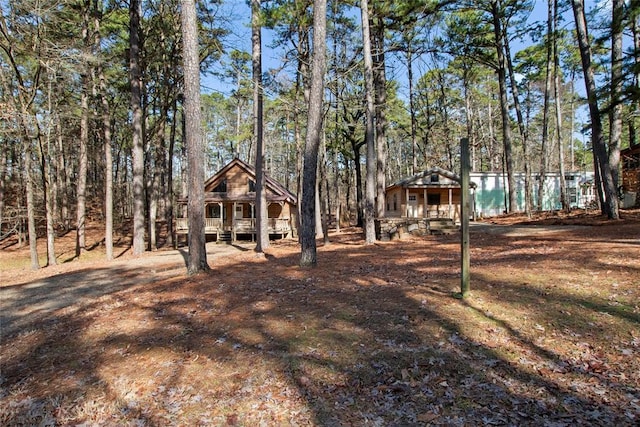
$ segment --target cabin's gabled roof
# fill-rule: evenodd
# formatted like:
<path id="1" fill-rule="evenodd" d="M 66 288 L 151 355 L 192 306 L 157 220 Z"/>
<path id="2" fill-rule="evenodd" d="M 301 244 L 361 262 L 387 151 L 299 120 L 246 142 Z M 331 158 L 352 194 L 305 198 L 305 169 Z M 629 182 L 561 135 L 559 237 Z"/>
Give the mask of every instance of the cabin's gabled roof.
<path id="1" fill-rule="evenodd" d="M 387 189 L 395 187 L 408 188 L 422 188 L 426 187 L 437 188 L 456 188 L 460 187 L 460 176 L 454 173 L 438 167 L 433 167 L 431 168 L 419 173 L 396 182 L 388 186 Z M 434 175 L 438 175 L 438 179 L 436 182 L 432 179 Z"/>
<path id="2" fill-rule="evenodd" d="M 255 168 L 236 157 L 210 178 L 206 180 L 204 184 L 205 190 L 205 201 L 251 201 L 255 200 L 255 193 L 238 194 L 231 196 L 224 193 L 214 193 L 213 191 L 226 177 L 234 168 L 238 168 L 252 180 L 256 180 Z M 296 196 L 285 187 L 277 181 L 265 174 L 266 194 L 268 201 L 281 201 L 288 202 L 295 205 L 297 202 Z"/>

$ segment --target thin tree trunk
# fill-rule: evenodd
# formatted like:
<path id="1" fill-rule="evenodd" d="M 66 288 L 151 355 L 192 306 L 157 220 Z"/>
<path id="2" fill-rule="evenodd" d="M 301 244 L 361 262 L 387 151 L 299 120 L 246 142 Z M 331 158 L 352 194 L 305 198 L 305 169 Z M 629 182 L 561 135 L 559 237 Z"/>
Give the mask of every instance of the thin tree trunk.
<path id="1" fill-rule="evenodd" d="M 549 144 L 549 120 L 550 98 L 552 79 L 552 61 L 553 61 L 551 40 L 553 32 L 553 0 L 548 0 L 547 28 L 546 61 L 546 67 L 543 112 L 541 151 L 539 179 L 538 186 L 537 208 L 540 211 L 544 209 L 543 205 L 544 201 L 545 185 L 547 169 Z"/>
<path id="2" fill-rule="evenodd" d="M 252 19 L 252 53 L 253 75 L 253 89 L 254 135 L 256 147 L 255 167 L 256 175 L 256 243 L 255 252 L 263 253 L 269 247 L 268 216 L 266 193 L 266 182 L 264 170 L 265 153 L 264 140 L 264 130 L 262 68 L 261 31 L 261 4 L 260 0 L 251 0 Z"/>
<path id="3" fill-rule="evenodd" d="M 142 82 L 140 66 L 140 52 L 141 48 L 140 31 L 140 0 L 130 0 L 130 55 L 129 60 L 131 92 L 132 124 L 132 149 L 133 221 L 133 255 L 140 255 L 145 251 L 144 202 L 144 144 L 142 126 L 143 114 L 141 102 L 142 96 Z"/>
<path id="4" fill-rule="evenodd" d="M 321 143 L 318 168 L 319 166 L 319 172 L 317 204 L 317 209 L 320 214 L 315 216 L 321 222 L 315 226 L 321 231 L 319 238 L 322 237 L 324 245 L 330 244 L 329 234 L 328 231 L 329 225 L 330 207 L 328 190 L 329 190 L 327 175 L 327 166 L 326 135 L 323 131 Z"/>
<path id="5" fill-rule="evenodd" d="M 505 57 L 503 42 L 502 27 L 499 14 L 500 2 L 496 1 L 492 3 L 492 9 L 496 47 L 498 62 L 498 76 L 502 122 L 504 151 L 504 160 L 508 181 L 508 201 L 507 212 L 514 212 L 517 207 L 516 203 L 515 182 L 513 167 L 512 143 L 508 101 L 506 83 Z"/>
<path id="6" fill-rule="evenodd" d="M 383 19 L 378 19 L 375 27 L 373 39 L 375 48 L 372 53 L 372 69 L 374 82 L 375 98 L 375 120 L 376 128 L 375 135 L 376 141 L 375 145 L 376 157 L 376 182 L 375 213 L 377 217 L 382 218 L 385 214 L 385 200 L 387 143 L 386 132 L 388 124 L 386 117 L 386 101 L 387 97 L 386 84 L 384 45 L 385 31 Z"/>
<path id="7" fill-rule="evenodd" d="M 640 1 L 636 0 L 632 0 L 630 8 L 631 14 L 629 18 L 633 37 L 634 59 L 633 88 L 636 93 L 640 93 L 640 27 L 639 23 L 640 17 Z M 636 98 L 633 102 L 632 107 L 632 113 L 629 119 L 629 146 L 632 147 L 638 144 L 640 139 L 638 135 L 638 121 L 640 117 L 640 100 Z M 640 204 L 640 193 L 638 193 L 636 198 L 637 202 L 636 205 Z"/>
<path id="8" fill-rule="evenodd" d="M 553 33 L 552 42 L 553 46 L 554 66 L 553 70 L 554 78 L 555 109 L 556 117 L 556 132 L 558 144 L 559 173 L 560 175 L 560 200 L 562 208 L 565 212 L 570 212 L 570 204 L 567 196 L 565 175 L 564 154 L 564 146 L 562 132 L 562 111 L 561 107 L 562 103 L 560 81 L 560 65 L 558 49 L 558 21 L 559 17 L 558 10 L 558 0 L 554 0 L 553 19 Z"/>
<path id="9" fill-rule="evenodd" d="M 112 143 L 111 114 L 107 93 L 107 83 L 103 65 L 101 62 L 98 67 L 98 76 L 100 91 L 99 95 L 102 107 L 103 145 L 105 160 L 104 180 L 105 178 L 104 193 L 105 233 L 105 256 L 108 261 L 113 260 L 113 166 Z M 94 43 L 99 53 L 101 44 L 100 33 L 101 16 L 96 13 L 94 20 L 96 42 Z"/>
<path id="10" fill-rule="evenodd" d="M 409 106 L 411 122 L 411 175 L 417 174 L 417 121 L 415 109 L 415 105 L 413 85 L 413 53 L 411 44 L 409 43 L 406 54 L 407 62 L 407 76 L 409 88 Z"/>
<path id="11" fill-rule="evenodd" d="M 24 143 L 25 143 L 24 151 L 25 155 L 24 172 L 24 176 L 26 187 L 26 195 L 28 230 L 31 265 L 32 270 L 36 270 L 40 268 L 37 250 L 37 234 L 35 220 L 34 186 L 32 175 L 32 158 L 31 143 L 28 137 L 25 137 Z M 27 132 L 26 127 L 24 132 Z"/>
<path id="12" fill-rule="evenodd" d="M 592 144 L 594 155 L 594 159 L 598 164 L 601 175 L 603 189 L 601 212 L 610 219 L 619 219 L 619 210 L 617 192 L 603 134 L 600 109 L 598 105 L 596 85 L 592 60 L 591 48 L 588 33 L 583 0 L 572 0 L 572 5 L 576 26 L 576 30 L 583 70 L 592 129 Z"/>
<path id="13" fill-rule="evenodd" d="M 374 103 L 373 63 L 371 49 L 371 41 L 369 21 L 368 0 L 360 0 L 363 41 L 364 69 L 365 82 L 366 104 L 366 126 L 365 130 L 366 158 L 366 177 L 365 182 L 364 217 L 365 239 L 366 244 L 373 244 L 375 241 L 375 214 L 376 178 L 377 166 L 375 148 L 374 121 L 375 108 Z"/>
<path id="14" fill-rule="evenodd" d="M 315 192 L 317 177 L 317 170 L 318 152 L 321 139 L 322 125 L 325 61 L 326 37 L 326 0 L 316 0 L 313 6 L 313 26 L 314 30 L 311 84 L 309 95 L 309 104 L 304 156 L 303 177 L 301 247 L 301 253 L 300 266 L 315 266 L 317 262 L 315 231 Z"/>
<path id="15" fill-rule="evenodd" d="M 522 143 L 523 151 L 523 161 L 525 188 L 525 213 L 530 217 L 532 206 L 532 194 L 531 171 L 528 134 L 524 119 L 520 102 L 520 96 L 513 66 L 513 62 L 511 58 L 510 44 L 508 38 L 505 33 L 505 50 L 509 76 L 510 78 L 512 93 L 519 131 Z"/>
<path id="16" fill-rule="evenodd" d="M 60 200 L 59 207 L 60 211 L 59 215 L 65 232 L 69 232 L 70 228 L 69 197 L 70 179 L 66 166 L 65 158 L 64 141 L 62 133 L 62 120 L 59 115 L 56 122 L 56 142 L 58 154 L 57 159 L 57 168 L 58 172 L 57 177 L 59 184 L 59 191 L 58 192 Z"/>
<path id="17" fill-rule="evenodd" d="M 203 147 L 200 93 L 200 68 L 196 6 L 194 0 L 182 0 L 183 61 L 184 65 L 184 105 L 186 125 L 185 141 L 186 143 L 189 169 L 188 174 L 189 189 L 188 210 L 189 245 L 188 274 L 195 274 L 209 270 L 207 261 L 204 213 L 205 208 L 204 199 L 204 170 Z"/>
<path id="18" fill-rule="evenodd" d="M 86 211 L 88 160 L 89 124 L 89 64 L 84 64 L 81 73 L 81 92 L 80 96 L 81 102 L 80 133 L 78 155 L 78 162 L 76 220 L 76 247 L 75 254 L 79 258 L 86 249 L 86 239 L 85 235 L 86 223 Z M 90 41 L 89 40 L 89 1 L 85 0 L 83 6 L 82 28 L 83 48 L 87 55 Z"/>
<path id="19" fill-rule="evenodd" d="M 3 236 L 2 227 L 4 218 L 5 200 L 6 185 L 7 175 L 7 160 L 9 155 L 8 152 L 8 147 L 4 148 L 0 152 L 0 236 Z"/>
<path id="20" fill-rule="evenodd" d="M 611 70 L 611 99 L 609 135 L 609 160 L 614 185 L 617 189 L 620 182 L 619 175 L 620 152 L 622 136 L 622 115 L 623 111 L 622 96 L 624 79 L 623 70 L 623 55 L 622 40 L 623 34 L 624 4 L 624 0 L 612 0 L 612 10 L 611 61 L 612 65 Z"/>
<path id="21" fill-rule="evenodd" d="M 166 168 L 166 186 L 167 188 L 165 192 L 165 217 L 167 225 L 167 246 L 174 246 L 174 226 L 173 221 L 174 215 L 173 194 L 174 196 L 173 183 L 173 155 L 175 144 L 177 125 L 177 118 L 178 114 L 177 107 L 177 99 L 174 97 L 172 105 L 172 119 L 169 138 L 169 146 L 167 151 L 165 160 Z"/>
<path id="22" fill-rule="evenodd" d="M 40 151 L 40 158 L 43 192 L 45 209 L 46 227 L 47 257 L 47 266 L 52 266 L 57 264 L 55 252 L 55 235 L 53 197 L 53 185 L 52 187 L 53 176 L 51 155 L 52 151 L 51 146 L 51 130 L 52 124 L 50 119 L 46 131 L 46 149 L 43 143 L 43 136 L 39 129 L 38 134 L 38 140 Z M 53 110 L 51 101 L 52 91 L 52 83 L 49 79 L 47 99 L 48 104 L 47 108 L 50 113 Z"/>

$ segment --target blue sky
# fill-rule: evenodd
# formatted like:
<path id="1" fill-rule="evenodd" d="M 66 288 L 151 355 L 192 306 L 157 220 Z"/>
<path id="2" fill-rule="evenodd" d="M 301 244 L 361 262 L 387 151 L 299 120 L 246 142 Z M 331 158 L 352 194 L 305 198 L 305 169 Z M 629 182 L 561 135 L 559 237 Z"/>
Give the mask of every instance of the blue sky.
<path id="1" fill-rule="evenodd" d="M 234 48 L 250 52 L 251 46 L 250 13 L 250 9 L 245 0 L 224 0 L 220 16 L 229 16 L 231 32 L 225 41 L 225 48 L 229 50 Z M 271 68 L 281 67 L 282 61 L 282 50 L 275 50 L 269 47 L 272 32 L 263 29 L 263 68 L 265 72 Z M 204 73 L 201 81 L 203 93 L 218 92 L 229 95 L 234 88 L 227 83 L 222 81 L 208 73 Z M 547 0 L 537 0 L 530 18 L 531 22 L 540 21 L 545 22 L 547 14 Z M 394 67 L 396 74 L 395 78 L 401 81 L 400 96 L 407 90 L 402 83 L 404 68 L 403 64 L 395 58 L 390 57 L 389 62 L 396 62 Z M 531 40 L 524 40 L 520 42 L 515 41 L 512 47 L 513 54 L 525 47 Z M 610 0 L 586 0 L 587 11 L 598 3 L 606 6 Z M 573 19 L 573 14 L 569 10 L 564 17 L 564 25 L 572 25 Z M 217 62 L 211 71 L 222 71 L 222 65 Z M 577 91 L 582 91 L 583 87 L 577 87 Z"/>

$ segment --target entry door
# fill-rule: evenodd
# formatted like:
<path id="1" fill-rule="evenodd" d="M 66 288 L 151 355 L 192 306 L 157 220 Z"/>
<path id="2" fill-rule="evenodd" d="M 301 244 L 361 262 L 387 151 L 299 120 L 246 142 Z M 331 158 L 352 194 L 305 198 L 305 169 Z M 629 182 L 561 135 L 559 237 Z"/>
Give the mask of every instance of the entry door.
<path id="1" fill-rule="evenodd" d="M 239 204 L 235 206 L 234 219 L 242 219 L 243 217 L 243 205 Z"/>
<path id="2" fill-rule="evenodd" d="M 409 195 L 408 198 L 407 212 L 407 216 L 411 218 L 415 218 L 419 216 L 417 195 Z"/>

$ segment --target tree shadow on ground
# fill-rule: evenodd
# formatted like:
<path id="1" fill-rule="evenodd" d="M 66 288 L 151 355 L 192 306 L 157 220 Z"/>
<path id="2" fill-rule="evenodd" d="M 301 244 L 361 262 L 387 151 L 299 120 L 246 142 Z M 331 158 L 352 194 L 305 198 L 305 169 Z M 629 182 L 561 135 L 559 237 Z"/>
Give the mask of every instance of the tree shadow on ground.
<path id="1" fill-rule="evenodd" d="M 53 312 L 6 338 L 17 343 L 2 345 L 2 424 L 15 425 L 38 418 L 39 422 L 168 425 L 422 425 L 426 424 L 543 425 L 548 424 L 633 425 L 620 394 L 634 389 L 632 381 L 604 382 L 596 372 L 575 370 L 566 373 L 581 384 L 596 383 L 607 395 L 590 393 L 559 380 L 563 373 L 554 376 L 507 353 L 501 345 L 490 346 L 473 332 L 474 328 L 496 327 L 528 359 L 537 358 L 545 369 L 557 368 L 563 356 L 541 346 L 517 326 L 517 319 L 490 315 L 470 302 L 450 298 L 458 282 L 459 255 L 455 250 L 456 238 L 431 238 L 427 243 L 401 242 L 368 246 L 352 244 L 318 249 L 319 269 L 299 269 L 296 251 L 270 254 L 268 261 L 247 253 L 212 266 L 211 273 L 189 277 L 174 272 L 147 274 L 142 284 L 140 272 L 114 271 L 114 277 L 128 276 L 126 284 L 95 284 L 99 293 L 88 292 L 87 298 Z M 541 304 L 571 297 L 558 293 L 541 294 L 515 282 L 490 283 L 501 288 L 501 304 L 521 311 L 524 303 L 546 325 L 562 320 L 558 311 L 543 311 Z M 493 268 L 515 261 L 507 255 L 494 260 Z M 488 291 L 486 278 L 479 278 L 479 292 Z M 80 272 L 90 284 L 92 271 Z M 38 287 L 32 292 L 53 291 L 51 287 Z M 623 317 L 623 322 L 638 322 L 636 317 Z M 84 280 L 71 276 L 70 283 Z"/>

